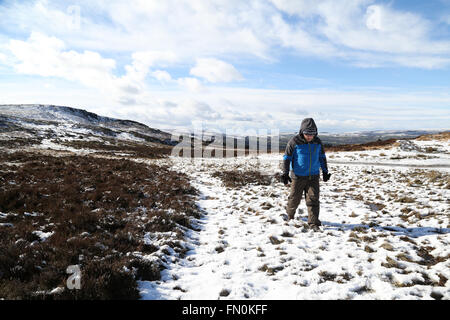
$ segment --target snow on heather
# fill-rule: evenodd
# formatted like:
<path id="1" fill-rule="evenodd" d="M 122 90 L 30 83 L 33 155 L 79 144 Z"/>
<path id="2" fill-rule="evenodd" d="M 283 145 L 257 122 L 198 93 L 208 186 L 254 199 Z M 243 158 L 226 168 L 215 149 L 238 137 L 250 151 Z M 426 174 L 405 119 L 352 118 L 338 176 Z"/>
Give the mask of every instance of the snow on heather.
<path id="1" fill-rule="evenodd" d="M 307 211 L 303 198 L 294 220 L 287 222 L 282 219 L 289 189 L 274 179 L 271 185 L 249 185 L 239 188 L 226 188 L 221 180 L 212 176 L 213 172 L 222 170 L 259 170 L 271 176 L 279 171 L 280 155 L 268 155 L 258 158 L 250 156 L 233 159 L 214 159 L 192 160 L 172 157 L 173 169 L 191 175 L 191 183 L 202 193 L 198 203 L 206 214 L 198 222 L 201 231 L 188 233 L 188 241 L 192 248 L 184 258 L 168 265 L 160 281 L 140 281 L 142 299 L 390 299 L 450 299 L 450 212 L 449 149 L 448 142 L 431 143 L 415 142 L 419 148 L 433 147 L 441 152 L 433 152 L 433 162 L 422 159 L 422 167 L 410 166 L 416 164 L 417 149 L 407 150 L 405 146 L 398 146 L 392 149 L 357 152 L 329 153 L 329 170 L 333 175 L 328 183 L 321 182 L 321 210 L 322 232 L 315 232 L 306 228 Z M 388 159 L 398 154 L 405 158 L 394 161 Z M 386 167 L 383 162 L 391 162 Z M 370 164 L 361 164 L 364 160 Z"/>

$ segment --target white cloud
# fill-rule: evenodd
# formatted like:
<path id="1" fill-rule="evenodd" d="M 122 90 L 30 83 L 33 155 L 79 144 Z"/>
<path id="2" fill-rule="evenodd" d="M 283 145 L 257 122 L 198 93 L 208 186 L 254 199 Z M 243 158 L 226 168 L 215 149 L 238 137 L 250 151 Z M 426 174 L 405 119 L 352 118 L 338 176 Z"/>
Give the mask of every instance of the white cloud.
<path id="1" fill-rule="evenodd" d="M 145 70 L 157 64 L 160 65 L 165 65 L 174 63 L 177 59 L 176 54 L 171 51 L 148 51 L 136 52 L 132 54 L 133 62 L 133 67 L 137 70 L 142 69 L 140 70 Z"/>
<path id="2" fill-rule="evenodd" d="M 152 76 L 158 80 L 159 81 L 164 83 L 166 82 L 170 82 L 172 81 L 172 77 L 171 76 L 167 71 L 161 70 L 157 70 L 153 72 L 152 71 Z"/>
<path id="3" fill-rule="evenodd" d="M 334 119 L 322 119 L 318 118 L 317 123 L 318 126 L 327 128 L 340 129 L 351 128 L 355 131 L 360 130 L 369 130 L 377 127 L 378 123 L 376 121 L 356 119 L 338 120 Z"/>
<path id="4" fill-rule="evenodd" d="M 170 51 L 142 51 L 132 53 L 132 64 L 125 66 L 126 74 L 119 79 L 117 81 L 122 88 L 128 88 L 130 87 L 135 88 L 135 93 L 139 93 L 145 90 L 146 87 L 145 82 L 146 78 L 149 74 L 160 81 L 167 81 L 171 80 L 170 74 L 166 72 L 158 70 L 151 72 L 150 69 L 155 66 L 163 66 L 174 63 L 177 59 L 176 55 Z M 128 90 L 127 89 L 128 93 L 133 93 Z"/>
<path id="5" fill-rule="evenodd" d="M 118 99 L 118 102 L 123 105 L 136 105 L 137 101 L 133 98 L 131 97 L 123 96 Z"/>
<path id="6" fill-rule="evenodd" d="M 74 29 L 72 21 L 77 10 L 70 10 L 70 6 L 60 1 L 13 2 L 0 10 L 0 28 L 14 32 L 28 33 L 35 31 L 57 36 L 72 48 L 82 48 L 90 51 L 141 52 L 160 52 L 165 51 L 176 52 L 178 60 L 188 63 L 205 56 L 222 60 L 231 57 L 258 58 L 272 61 L 279 57 L 279 47 L 304 55 L 310 55 L 326 59 L 341 59 L 355 65 L 362 66 L 370 65 L 375 66 L 395 65 L 411 57 L 410 66 L 421 68 L 438 68 L 448 65 L 447 61 L 450 56 L 450 40 L 433 40 L 433 21 L 427 20 L 418 14 L 394 9 L 387 4 L 372 0 L 335 1 L 331 0 L 269 0 L 251 1 L 229 0 L 198 1 L 166 0 L 95 1 L 81 0 L 77 2 L 80 14 L 80 27 Z M 376 62 L 371 61 L 374 55 Z"/>
<path id="7" fill-rule="evenodd" d="M 260 36 L 257 27 L 263 25 L 259 4 L 240 1 L 180 1 L 176 0 L 154 1 L 131 0 L 127 2 L 105 2 L 97 4 L 113 24 L 101 29 L 101 35 L 91 35 L 106 41 L 105 45 L 120 51 L 130 47 L 132 51 L 151 50 L 168 50 L 175 51 L 185 58 L 195 60 L 201 51 L 203 55 L 213 56 L 227 54 L 248 54 L 266 58 L 269 47 Z M 84 28 L 96 28 L 96 21 L 85 22 Z M 104 36 L 112 33 L 115 37 L 104 37 Z"/>
<path id="8" fill-rule="evenodd" d="M 145 99 L 145 104 L 138 101 L 130 105 L 124 104 L 114 109 L 115 114 L 120 117 L 134 120 L 155 126 L 169 128 L 176 128 L 180 127 L 187 128 L 191 128 L 203 123 L 215 123 L 221 121 L 222 115 L 205 102 L 190 98 L 182 98 L 171 100 L 159 99 L 155 100 L 150 98 Z"/>
<path id="9" fill-rule="evenodd" d="M 278 9 L 301 19 L 298 26 L 305 34 L 303 42 L 311 41 L 316 43 L 317 48 L 314 52 L 324 58 L 340 58 L 358 66 L 369 66 L 376 67 L 390 65 L 398 65 L 421 68 L 441 68 L 450 64 L 450 41 L 444 40 L 432 40 L 432 23 L 414 13 L 396 10 L 385 4 L 375 4 L 374 0 L 337 1 L 329 0 L 315 1 L 307 0 L 271 0 Z M 281 25 L 285 30 L 281 35 L 286 45 L 297 49 L 301 52 L 307 53 L 308 49 L 298 45 L 293 36 L 295 30 L 292 25 L 285 25 L 283 20 Z M 313 23 L 307 21 L 318 21 Z"/>
<path id="10" fill-rule="evenodd" d="M 178 108 L 174 111 L 185 117 L 203 120 L 213 120 L 220 119 L 221 115 L 217 112 L 212 109 L 211 106 L 206 103 L 190 99 L 186 99 L 180 103 Z"/>
<path id="11" fill-rule="evenodd" d="M 90 88 L 100 89 L 104 94 L 111 95 L 124 104 L 129 105 L 136 101 L 134 96 L 146 91 L 146 77 L 150 74 L 150 67 L 170 65 L 176 61 L 176 55 L 169 51 L 150 51 L 136 52 L 132 54 L 132 63 L 125 66 L 126 73 L 119 77 L 114 74 L 117 62 L 113 59 L 103 58 L 99 53 L 90 51 L 79 52 L 72 50 L 66 50 L 66 44 L 61 40 L 55 37 L 51 37 L 34 31 L 26 41 L 12 39 L 9 43 L 8 48 L 13 57 L 13 67 L 19 74 L 37 75 L 45 77 L 56 77 L 80 83 Z M 160 70 L 152 71 L 150 75 L 161 81 L 171 81 L 170 73 Z M 186 80 L 186 85 L 194 90 L 200 87 L 194 80 Z"/>
<path id="12" fill-rule="evenodd" d="M 189 77 L 183 77 L 185 78 L 181 78 L 177 79 L 178 84 L 182 87 L 190 91 L 195 92 L 201 92 L 205 90 L 205 89 L 199 80 L 195 78 Z"/>
<path id="13" fill-rule="evenodd" d="M 27 41 L 15 40 L 11 40 L 9 44 L 9 50 L 13 55 L 17 62 L 14 66 L 17 72 L 23 74 L 39 75 L 46 77 L 58 77 L 73 81 L 77 81 L 90 87 L 103 88 L 111 88 L 113 78 L 111 74 L 116 65 L 114 60 L 102 58 L 98 53 L 90 51 L 86 51 L 79 53 L 72 50 L 64 51 L 65 47 L 64 42 L 54 37 L 49 37 L 43 34 L 37 32 L 33 32 Z"/>
<path id="14" fill-rule="evenodd" d="M 196 65 L 190 70 L 190 74 L 198 77 L 203 78 L 212 83 L 237 81 L 243 79 L 242 75 L 235 69 L 232 65 L 220 60 L 213 58 L 201 58 L 197 60 Z"/>
<path id="15" fill-rule="evenodd" d="M 29 33 L 33 31 L 39 31 L 45 33 L 51 31 L 59 35 L 63 34 L 76 32 L 81 26 L 81 20 L 83 16 L 81 13 L 81 6 L 69 4 L 58 5 L 57 2 L 49 0 L 37 0 L 33 1 L 5 1 L 1 3 L 2 7 L 0 11 L 0 18 L 6 30 L 13 28 Z"/>
<path id="16" fill-rule="evenodd" d="M 323 89 L 311 90 L 278 90 L 212 87 L 200 95 L 187 94 L 175 87 L 146 91 L 138 95 L 121 96 L 117 100 L 111 95 L 100 95 L 96 89 L 87 89 L 70 82 L 63 82 L 49 79 L 53 87 L 47 87 L 41 79 L 33 77 L 26 81 L 16 79 L 0 86 L 0 104 L 17 103 L 40 103 L 80 107 L 102 115 L 134 120 L 144 123 L 152 127 L 161 128 L 191 127 L 201 123 L 210 128 L 225 129 L 232 128 L 250 130 L 278 128 L 282 131 L 297 131 L 303 118 L 312 117 L 320 124 L 319 131 L 353 131 L 357 129 L 407 129 L 447 127 L 450 120 L 448 109 L 450 99 L 448 88 L 429 89 L 423 92 L 410 90 L 403 91 L 390 89 L 342 90 Z"/>

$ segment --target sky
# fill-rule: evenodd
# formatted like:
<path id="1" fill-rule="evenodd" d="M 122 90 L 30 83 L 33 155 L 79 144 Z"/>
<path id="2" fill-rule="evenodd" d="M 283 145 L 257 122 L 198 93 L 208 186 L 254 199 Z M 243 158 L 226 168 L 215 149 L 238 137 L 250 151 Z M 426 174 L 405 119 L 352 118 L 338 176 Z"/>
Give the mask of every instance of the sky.
<path id="1" fill-rule="evenodd" d="M 54 104 L 84 109 L 105 116 L 138 121 L 159 129 L 200 128 L 225 132 L 270 131 L 288 132 L 297 131 L 303 118 L 311 117 L 315 119 L 320 132 L 348 132 L 374 130 L 450 129 L 450 0 L 419 1 L 413 0 L 186 0 L 83 0 L 77 1 L 31 0 L 18 1 L 0 0 L 0 104 Z"/>

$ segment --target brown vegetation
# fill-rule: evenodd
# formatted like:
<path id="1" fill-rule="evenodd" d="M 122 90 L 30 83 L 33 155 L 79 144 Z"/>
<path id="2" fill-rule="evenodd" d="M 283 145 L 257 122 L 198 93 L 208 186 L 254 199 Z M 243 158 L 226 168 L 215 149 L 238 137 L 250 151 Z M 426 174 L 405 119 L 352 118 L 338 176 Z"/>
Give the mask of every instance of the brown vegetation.
<path id="1" fill-rule="evenodd" d="M 151 159 L 164 157 L 171 154 L 171 146 L 168 146 L 160 144 L 153 144 L 149 145 L 130 141 L 120 141 L 113 139 L 109 139 L 103 138 L 103 142 L 95 141 L 74 140 L 66 141 L 55 140 L 54 142 L 65 146 L 77 149 L 83 149 L 96 150 L 100 154 L 120 155 L 125 153 L 128 156 L 143 158 L 151 158 Z"/>
<path id="2" fill-rule="evenodd" d="M 269 175 L 265 175 L 258 171 L 254 170 L 241 171 L 237 170 L 232 170 L 228 171 L 216 171 L 212 173 L 213 178 L 214 177 L 220 178 L 226 187 L 233 188 L 239 188 L 250 184 L 261 185 L 270 185 L 275 177 Z"/>
<path id="3" fill-rule="evenodd" d="M 394 139 L 387 139 L 389 140 L 385 140 L 381 141 L 382 140 L 367 143 L 359 144 L 347 144 L 335 146 L 330 146 L 326 148 L 326 152 L 352 151 L 358 151 L 375 150 L 393 146 L 393 144 L 398 140 Z"/>
<path id="4" fill-rule="evenodd" d="M 23 147 L 27 147 L 41 144 L 42 138 L 23 138 L 16 137 L 6 140 L 0 140 L 0 148 L 6 148 L 10 149 Z"/>
<path id="5" fill-rule="evenodd" d="M 446 141 L 450 139 L 450 131 L 447 131 L 439 133 L 435 134 L 432 134 L 419 136 L 416 140 L 423 141 L 437 140 L 440 141 Z"/>
<path id="6" fill-rule="evenodd" d="M 21 152 L 0 154 L 0 266 L 0 298 L 13 299 L 139 299 L 136 280 L 158 280 L 162 265 L 143 257 L 158 250 L 157 244 L 145 242 L 144 237 L 147 232 L 172 232 L 182 238 L 182 226 L 190 227 L 191 217 L 200 218 L 200 212 L 193 197 L 198 193 L 190 184 L 186 176 L 163 167 L 137 163 L 132 161 L 78 156 L 55 157 Z M 66 268 L 71 265 L 79 265 L 82 273 L 81 290 L 67 290 L 66 285 Z M 176 253 L 183 254 L 186 250 L 180 241 L 171 243 Z M 48 238 L 42 237 L 40 232 L 47 233 Z"/>

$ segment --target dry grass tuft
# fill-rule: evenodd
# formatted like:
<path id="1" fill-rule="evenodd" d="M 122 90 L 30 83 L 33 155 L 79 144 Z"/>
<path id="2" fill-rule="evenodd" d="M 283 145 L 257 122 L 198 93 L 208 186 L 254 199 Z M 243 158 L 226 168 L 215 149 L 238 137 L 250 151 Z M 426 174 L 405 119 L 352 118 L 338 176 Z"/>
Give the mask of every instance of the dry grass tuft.
<path id="1" fill-rule="evenodd" d="M 247 185 L 271 185 L 273 178 L 272 176 L 265 175 L 258 171 L 247 171 L 231 170 L 229 171 L 216 171 L 212 173 L 212 176 L 221 179 L 226 187 L 233 188 L 240 188 Z"/>

